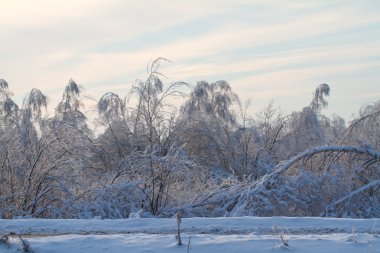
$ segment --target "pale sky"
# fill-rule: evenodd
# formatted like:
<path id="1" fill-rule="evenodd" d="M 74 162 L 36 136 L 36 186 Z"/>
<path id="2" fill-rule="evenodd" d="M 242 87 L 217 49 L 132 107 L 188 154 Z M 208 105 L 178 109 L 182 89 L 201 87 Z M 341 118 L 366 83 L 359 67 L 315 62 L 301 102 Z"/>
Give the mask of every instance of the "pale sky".
<path id="1" fill-rule="evenodd" d="M 169 78 L 166 82 L 183 81 L 193 84 L 202 80 L 210 82 L 226 79 L 242 100 L 248 98 L 252 100 L 252 114 L 267 105 L 272 100 L 285 114 L 309 104 L 314 90 L 320 83 L 328 83 L 331 88 L 327 116 L 334 112 L 348 120 L 352 119 L 352 113 L 357 114 L 360 106 L 380 99 L 380 0 L 332 1 L 218 0 L 158 0 L 154 1 L 98 0 L 0 0 L 0 78 L 7 80 L 18 104 L 31 88 L 41 89 L 50 99 L 50 107 L 55 108 L 70 77 L 83 86 L 86 93 L 97 98 L 109 90 L 125 96 L 135 80 L 146 78 L 146 65 L 157 57 L 165 57 L 173 62 L 162 65 L 161 71 Z"/>

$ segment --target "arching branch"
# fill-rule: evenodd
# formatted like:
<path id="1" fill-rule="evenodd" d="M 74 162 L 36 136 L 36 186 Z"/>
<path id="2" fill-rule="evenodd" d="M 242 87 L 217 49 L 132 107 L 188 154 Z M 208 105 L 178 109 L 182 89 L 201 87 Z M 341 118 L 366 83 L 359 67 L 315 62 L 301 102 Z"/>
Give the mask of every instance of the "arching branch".
<path id="1" fill-rule="evenodd" d="M 361 187 L 356 190 L 351 192 L 347 195 L 343 197 L 331 204 L 327 206 L 326 205 L 325 211 L 320 215 L 323 216 L 327 216 L 328 212 L 334 207 L 350 199 L 354 196 L 367 190 L 375 187 L 380 186 L 380 180 L 375 180 Z"/>
<path id="2" fill-rule="evenodd" d="M 266 175 L 253 185 L 253 188 L 257 187 L 261 185 L 265 185 L 268 182 L 273 178 L 283 173 L 289 169 L 293 165 L 299 161 L 305 158 L 309 158 L 317 154 L 322 153 L 329 152 L 352 153 L 367 155 L 372 158 L 380 162 L 380 152 L 376 150 L 368 148 L 357 147 L 349 146 L 321 146 L 308 150 L 297 155 L 284 162 L 280 163 L 275 167 L 274 172 Z"/>

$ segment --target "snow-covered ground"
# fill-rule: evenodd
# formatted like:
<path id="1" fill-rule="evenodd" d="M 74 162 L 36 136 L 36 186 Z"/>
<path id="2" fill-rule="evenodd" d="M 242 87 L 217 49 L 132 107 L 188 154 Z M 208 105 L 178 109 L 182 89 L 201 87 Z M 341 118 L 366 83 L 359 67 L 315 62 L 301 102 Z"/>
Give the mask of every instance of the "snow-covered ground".
<path id="1" fill-rule="evenodd" d="M 29 242 L 32 248 L 36 253 L 43 252 L 68 252 L 72 253 L 87 252 L 91 253 L 106 252 L 188 252 L 188 243 L 191 235 L 189 251 L 194 253 L 203 252 L 280 252 L 284 251 L 299 252 L 342 252 L 346 253 L 367 252 L 380 253 L 380 219 L 369 219 L 365 220 L 357 219 L 309 218 L 298 218 L 276 217 L 268 218 L 242 217 L 240 218 L 192 218 L 182 219 L 182 246 L 178 246 L 175 239 L 176 219 L 147 218 L 143 219 L 107 220 L 52 220 L 36 219 L 0 220 L 0 235 L 12 232 L 23 235 Z M 21 245 L 15 237 L 11 248 L 0 246 L 0 253 L 13 252 L 20 252 Z M 284 248 L 280 238 L 281 235 L 289 243 L 289 248 Z M 278 232 L 274 232 L 273 226 L 277 227 Z"/>

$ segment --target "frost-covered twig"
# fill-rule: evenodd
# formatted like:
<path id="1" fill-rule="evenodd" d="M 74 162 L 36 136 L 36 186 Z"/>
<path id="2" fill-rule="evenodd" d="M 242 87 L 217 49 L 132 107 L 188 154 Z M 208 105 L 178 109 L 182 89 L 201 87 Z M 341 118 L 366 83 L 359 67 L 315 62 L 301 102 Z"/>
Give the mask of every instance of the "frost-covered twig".
<path id="1" fill-rule="evenodd" d="M 276 235 L 278 236 L 278 240 L 280 241 L 281 245 L 282 248 L 286 248 L 286 249 L 290 248 L 290 247 L 289 243 L 287 239 L 285 239 L 285 237 L 282 231 L 279 231 L 279 229 L 277 225 L 273 225 L 273 227 L 272 227 L 275 234 Z"/>

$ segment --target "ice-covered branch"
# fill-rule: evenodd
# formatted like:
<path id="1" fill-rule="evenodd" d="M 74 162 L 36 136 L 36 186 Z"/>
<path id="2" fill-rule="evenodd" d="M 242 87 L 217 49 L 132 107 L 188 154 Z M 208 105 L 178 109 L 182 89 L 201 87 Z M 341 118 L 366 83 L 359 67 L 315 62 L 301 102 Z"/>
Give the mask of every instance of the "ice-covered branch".
<path id="1" fill-rule="evenodd" d="M 328 213 L 330 209 L 350 199 L 354 196 L 376 186 L 380 186 L 380 180 L 375 180 L 353 191 L 347 195 L 343 197 L 331 204 L 326 207 L 324 213 L 321 214 L 321 216 L 327 216 Z"/>
<path id="2" fill-rule="evenodd" d="M 376 150 L 368 148 L 357 147 L 349 146 L 321 146 L 323 147 L 318 147 L 308 150 L 297 155 L 288 160 L 277 165 L 276 168 L 273 173 L 269 174 L 270 177 L 273 174 L 280 174 L 287 170 L 288 169 L 297 162 L 305 158 L 314 156 L 315 155 L 320 153 L 329 152 L 340 152 L 351 153 L 362 154 L 367 155 L 377 160 L 380 160 L 380 152 Z"/>

